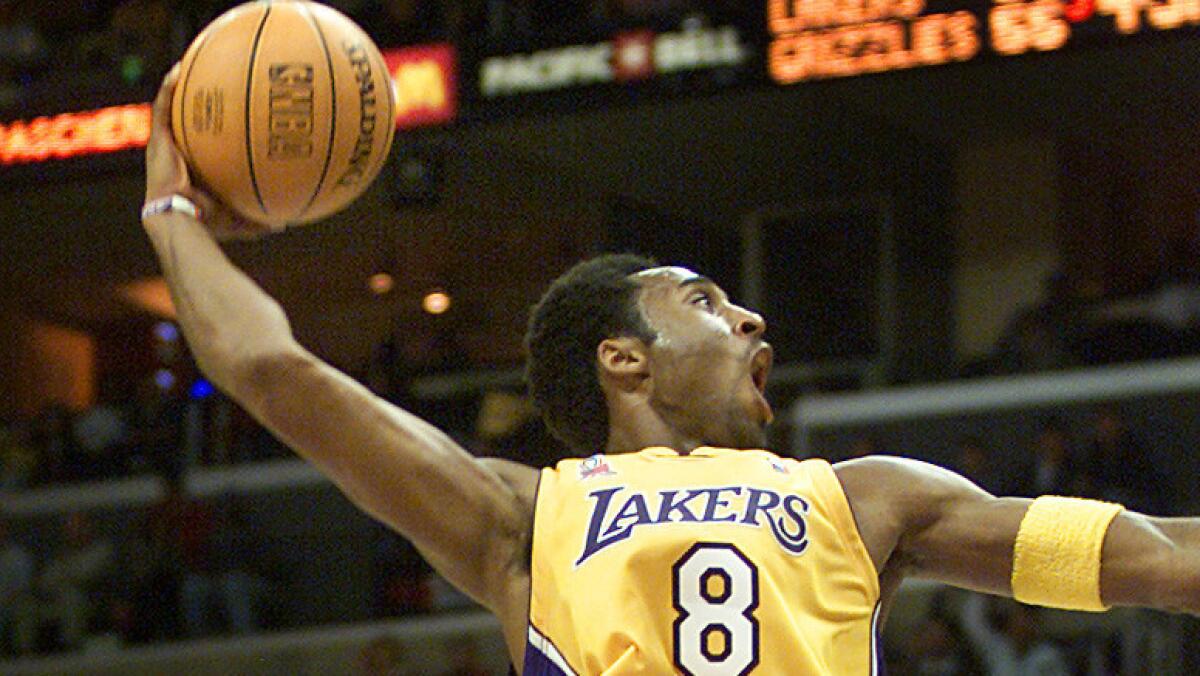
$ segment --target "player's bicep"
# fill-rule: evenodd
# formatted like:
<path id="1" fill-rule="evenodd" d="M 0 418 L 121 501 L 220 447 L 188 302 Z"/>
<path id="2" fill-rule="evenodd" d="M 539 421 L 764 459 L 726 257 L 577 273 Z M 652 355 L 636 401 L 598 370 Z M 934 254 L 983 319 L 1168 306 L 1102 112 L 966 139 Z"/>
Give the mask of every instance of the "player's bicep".
<path id="1" fill-rule="evenodd" d="M 922 515 L 929 519 L 927 523 L 919 523 L 901 542 L 913 576 L 989 593 L 1011 596 L 1014 546 L 1021 522 L 1031 501 L 1023 498 L 997 498 L 982 492 L 977 493 L 964 491 L 954 496 L 938 496 L 945 502 Z"/>
<path id="2" fill-rule="evenodd" d="M 933 465 L 903 458 L 875 457 L 837 465 L 838 476 L 846 490 L 867 545 L 881 570 L 883 566 L 902 571 L 902 575 L 921 578 L 992 593 L 1011 595 L 1012 546 L 1030 500 L 993 497 L 960 475 Z"/>
<path id="3" fill-rule="evenodd" d="M 482 603 L 521 548 L 524 528 L 523 507 L 511 485 L 435 427 L 377 397 L 349 377 L 298 348 L 294 353 L 279 355 L 255 368 L 251 412 L 295 451 L 318 467 L 358 506 L 412 540 L 442 574 Z"/>

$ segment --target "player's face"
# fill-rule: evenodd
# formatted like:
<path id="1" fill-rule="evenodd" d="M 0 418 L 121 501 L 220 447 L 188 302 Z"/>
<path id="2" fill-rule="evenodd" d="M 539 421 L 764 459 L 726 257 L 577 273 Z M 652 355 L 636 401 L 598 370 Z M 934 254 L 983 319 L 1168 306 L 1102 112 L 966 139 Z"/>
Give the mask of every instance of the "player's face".
<path id="1" fill-rule="evenodd" d="M 650 347 L 651 405 L 675 428 L 704 444 L 737 448 L 761 448 L 765 442 L 764 428 L 774 416 L 763 394 L 772 360 L 772 349 L 762 340 L 766 325 L 762 317 L 729 301 L 727 295 L 712 281 L 683 268 L 667 267 L 650 269 L 634 276 L 643 286 L 639 296 L 642 312 L 658 337 Z"/>

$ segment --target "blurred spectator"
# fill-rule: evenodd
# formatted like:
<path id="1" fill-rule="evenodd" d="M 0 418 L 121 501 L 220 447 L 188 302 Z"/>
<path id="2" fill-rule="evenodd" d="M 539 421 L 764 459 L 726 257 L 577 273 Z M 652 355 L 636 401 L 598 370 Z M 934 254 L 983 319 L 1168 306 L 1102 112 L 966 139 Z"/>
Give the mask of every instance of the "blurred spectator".
<path id="1" fill-rule="evenodd" d="M 428 612 L 433 609 L 432 570 L 409 541 L 382 525 L 375 525 L 379 536 L 375 541 L 372 556 L 375 607 L 374 611 L 375 617 L 394 617 Z"/>
<path id="2" fill-rule="evenodd" d="M 43 567 L 36 579 L 34 591 L 35 603 L 18 613 L 16 627 L 18 650 L 23 653 L 57 649 L 81 649 L 93 622 L 102 619 L 98 602 L 113 570 L 115 561 L 113 547 L 109 539 L 97 536 L 89 515 L 76 511 L 65 518 L 63 528 L 63 542 Z"/>
<path id="3" fill-rule="evenodd" d="M 261 559 L 254 552 L 254 545 L 257 541 L 244 517 L 241 497 L 234 495 L 223 495 L 214 510 L 214 530 L 210 546 L 211 554 L 210 574 L 206 575 L 193 575 L 185 579 L 184 590 L 185 598 L 193 597 L 193 601 L 185 602 L 185 610 L 192 607 L 197 616 L 189 622 L 203 633 L 213 627 L 237 635 L 243 635 L 257 631 L 261 627 L 257 602 L 268 582 L 252 570 L 252 563 Z"/>
<path id="4" fill-rule="evenodd" d="M 1010 491 L 1001 474 L 994 464 L 992 454 L 986 447 L 980 438 L 973 437 L 965 437 L 958 444 L 954 469 L 993 495 L 1006 495 Z"/>
<path id="5" fill-rule="evenodd" d="M 975 593 L 969 593 L 961 608 L 961 623 L 963 631 L 982 659 L 988 676 L 1071 676 L 1065 656 L 1058 646 L 1043 637 L 1039 609 L 1010 600 L 995 598 L 998 622 L 989 621 L 986 605 L 989 597 Z"/>
<path id="6" fill-rule="evenodd" d="M 10 655 L 16 652 L 13 627 L 18 603 L 30 593 L 35 569 L 34 558 L 23 545 L 11 537 L 6 516 L 0 512 L 0 656 Z"/>
<path id="7" fill-rule="evenodd" d="M 935 596 L 929 613 L 913 631 L 906 652 L 901 658 L 898 673 L 913 676 L 979 676 L 983 673 L 976 655 L 966 640 L 960 627 L 948 613 L 946 607 L 946 593 Z"/>
<path id="8" fill-rule="evenodd" d="M 1131 509 L 1158 514 L 1169 507 L 1169 492 L 1164 489 L 1168 482 L 1144 443 L 1129 429 L 1124 417 L 1116 408 L 1107 406 L 1099 409 L 1095 415 L 1082 478 L 1084 493 L 1090 497 L 1119 502 Z"/>
<path id="9" fill-rule="evenodd" d="M 1034 442 L 1032 459 L 1019 473 L 1012 492 L 1014 496 L 1033 497 L 1044 495 L 1077 495 L 1081 493 L 1080 461 L 1072 449 L 1070 435 L 1064 424 L 1055 417 L 1042 421 Z"/>
<path id="10" fill-rule="evenodd" d="M 166 548 L 164 559 L 173 568 L 174 584 L 179 589 L 184 633 L 189 637 L 208 635 L 216 626 L 239 635 L 256 630 L 258 623 L 253 601 L 254 580 L 234 558 L 238 535 L 233 528 L 224 529 L 220 526 L 232 526 L 234 519 L 225 519 L 210 505 L 187 494 L 181 476 L 171 474 L 166 481 L 166 495 L 151 513 L 150 520 L 155 542 Z"/>
<path id="11" fill-rule="evenodd" d="M 397 637 L 390 635 L 381 635 L 365 645 L 360 652 L 358 658 L 359 675 L 364 676 L 401 676 L 404 672 L 404 648 L 402 642 Z"/>
<path id="12" fill-rule="evenodd" d="M 31 443 L 27 426 L 21 423 L 0 424 L 0 491 L 27 488 L 32 482 L 37 468 L 38 456 Z"/>

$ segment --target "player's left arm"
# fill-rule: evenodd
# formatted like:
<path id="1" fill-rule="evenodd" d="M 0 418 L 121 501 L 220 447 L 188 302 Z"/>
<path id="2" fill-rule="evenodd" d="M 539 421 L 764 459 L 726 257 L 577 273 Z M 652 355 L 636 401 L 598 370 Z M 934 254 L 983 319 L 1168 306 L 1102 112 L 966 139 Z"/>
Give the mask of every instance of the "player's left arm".
<path id="1" fill-rule="evenodd" d="M 838 464 L 835 468 L 878 570 L 901 568 L 903 574 L 994 594 L 1013 596 L 1014 545 L 1032 499 L 994 497 L 954 472 L 914 460 L 888 457 L 874 457 Z M 1122 509 L 1103 533 L 1100 559 L 1099 594 L 1105 606 L 1137 606 L 1200 614 L 1200 518 L 1160 518 Z"/>

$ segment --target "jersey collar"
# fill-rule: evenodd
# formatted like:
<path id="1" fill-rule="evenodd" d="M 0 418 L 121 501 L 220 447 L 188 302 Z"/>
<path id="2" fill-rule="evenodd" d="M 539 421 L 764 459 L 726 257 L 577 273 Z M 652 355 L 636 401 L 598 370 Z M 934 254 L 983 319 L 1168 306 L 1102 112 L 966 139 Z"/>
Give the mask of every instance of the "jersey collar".
<path id="1" fill-rule="evenodd" d="M 650 457 L 674 458 L 709 457 L 719 457 L 738 453 L 741 451 L 734 449 L 722 448 L 702 446 L 695 449 L 688 455 L 682 455 L 673 449 L 666 447 L 659 447 L 649 447 L 641 451 L 639 454 Z"/>

